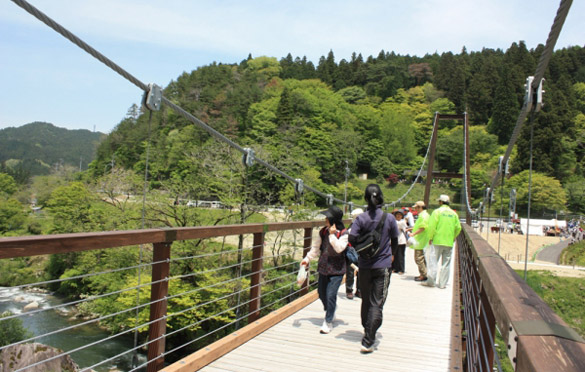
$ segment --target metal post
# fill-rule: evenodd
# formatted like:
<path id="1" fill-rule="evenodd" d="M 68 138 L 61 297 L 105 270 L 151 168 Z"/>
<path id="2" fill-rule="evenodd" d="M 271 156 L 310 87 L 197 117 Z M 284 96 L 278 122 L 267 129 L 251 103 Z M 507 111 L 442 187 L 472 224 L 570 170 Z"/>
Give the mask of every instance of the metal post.
<path id="1" fill-rule="evenodd" d="M 164 336 L 166 332 L 167 297 L 168 293 L 168 281 L 160 281 L 169 277 L 170 265 L 168 259 L 170 259 L 171 243 L 157 243 L 153 244 L 153 262 L 160 262 L 152 266 L 152 278 L 151 293 L 150 318 L 151 323 L 149 327 L 149 341 L 153 341 L 148 345 L 148 359 L 147 372 L 155 372 L 164 367 L 164 356 L 160 355 L 164 353 L 165 347 L 165 340 Z"/>

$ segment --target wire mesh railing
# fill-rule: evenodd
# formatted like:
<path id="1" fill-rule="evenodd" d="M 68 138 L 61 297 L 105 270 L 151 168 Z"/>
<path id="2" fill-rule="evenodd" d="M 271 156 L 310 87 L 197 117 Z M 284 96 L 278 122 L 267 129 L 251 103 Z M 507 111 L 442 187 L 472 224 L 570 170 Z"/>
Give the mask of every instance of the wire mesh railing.
<path id="1" fill-rule="evenodd" d="M 0 288 L 0 304 L 13 312 L 0 319 L 0 327 L 19 321 L 34 334 L 1 346 L 0 352 L 9 353 L 30 345 L 43 348 L 52 347 L 54 351 L 37 360 L 19 361 L 12 370 L 20 372 L 70 359 L 79 364 L 81 370 L 107 371 L 114 366 L 121 370 L 157 370 L 166 362 L 171 362 L 191 353 L 307 293 L 315 283 L 315 273 L 303 287 L 296 285 L 296 272 L 304 251 L 310 247 L 313 227 L 322 225 L 321 221 L 203 227 L 104 233 L 67 234 L 38 237 L 5 238 L 0 240 L 0 258 L 8 260 L 52 253 L 44 258 L 63 270 L 52 269 L 51 277 L 33 282 Z M 145 245 L 141 264 L 137 265 L 137 243 Z M 37 299 L 37 308 L 28 311 L 27 301 Z M 132 345 L 131 337 L 138 331 L 140 343 Z M 85 340 L 83 332 L 93 332 L 98 336 Z M 138 269 L 149 279 L 137 281 Z M 244 235 L 243 244 L 238 245 L 237 235 Z M 120 267 L 101 267 L 119 262 Z M 35 288 L 34 296 L 26 291 Z M 63 342 L 75 338 L 75 343 Z M 92 353 L 95 358 L 85 358 Z M 14 301 L 20 296 L 22 302 Z"/>

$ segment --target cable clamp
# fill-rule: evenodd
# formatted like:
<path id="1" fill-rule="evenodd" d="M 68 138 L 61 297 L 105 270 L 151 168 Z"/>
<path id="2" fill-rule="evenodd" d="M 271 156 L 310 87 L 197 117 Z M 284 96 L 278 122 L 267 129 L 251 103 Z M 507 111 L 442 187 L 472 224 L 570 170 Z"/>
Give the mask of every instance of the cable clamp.
<path id="1" fill-rule="evenodd" d="M 530 110 L 531 110 L 533 106 L 533 100 L 534 98 L 532 85 L 534 78 L 534 76 L 528 76 L 526 80 L 525 87 L 525 92 L 524 103 L 529 111 Z"/>
<path id="2" fill-rule="evenodd" d="M 242 160 L 243 164 L 247 167 L 251 167 L 254 163 L 254 150 L 250 148 L 244 148 L 244 153 L 242 156 Z"/>
<path id="3" fill-rule="evenodd" d="M 328 194 L 326 195 L 327 205 L 332 205 L 333 203 L 333 196 L 332 194 Z"/>
<path id="4" fill-rule="evenodd" d="M 296 184 L 295 185 L 295 191 L 300 194 L 302 194 L 304 189 L 304 188 L 303 180 L 299 178 L 296 179 L 295 180 Z"/>
<path id="5" fill-rule="evenodd" d="M 535 93 L 536 97 L 535 102 L 536 100 L 534 111 L 536 112 L 540 111 L 540 110 L 544 104 L 543 101 L 543 97 L 542 97 L 545 92 L 543 89 L 544 78 L 542 78 L 537 89 Z"/>
<path id="6" fill-rule="evenodd" d="M 149 110 L 154 111 L 159 111 L 161 106 L 162 98 L 162 88 L 155 84 L 149 84 L 149 91 L 144 93 L 143 102 L 144 106 L 146 106 Z"/>

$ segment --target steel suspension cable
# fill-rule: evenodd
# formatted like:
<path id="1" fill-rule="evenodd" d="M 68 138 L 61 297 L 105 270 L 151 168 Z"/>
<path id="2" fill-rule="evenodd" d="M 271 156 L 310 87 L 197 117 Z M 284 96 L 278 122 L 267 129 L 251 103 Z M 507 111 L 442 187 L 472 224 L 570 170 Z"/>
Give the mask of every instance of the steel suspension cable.
<path id="1" fill-rule="evenodd" d="M 425 156 L 417 174 L 417 175 L 409 188 L 401 197 L 394 201 L 386 205 L 394 206 L 402 201 L 410 192 L 416 184 L 421 175 L 423 169 L 429 154 L 432 142 L 432 131 L 431 133 L 431 137 L 429 140 L 429 144 L 428 144 Z M 436 115 L 435 117 L 435 121 L 437 120 Z M 434 121 L 433 125 L 437 124 L 435 122 Z"/>
<path id="2" fill-rule="evenodd" d="M 149 92 L 149 87 L 141 81 L 75 35 L 25 0 L 11 0 L 16 4 L 42 22 L 91 55 L 145 92 Z M 163 103 L 170 107 L 186 119 L 202 128 L 219 141 L 223 142 L 246 155 L 246 150 L 201 120 L 163 96 L 161 98 Z M 269 163 L 258 158 L 254 158 L 255 161 L 274 172 L 294 183 L 296 179 L 285 173 Z M 305 184 L 304 188 L 322 197 L 328 197 L 325 193 Z M 345 203 L 342 199 L 334 198 L 335 202 Z"/>
<path id="3" fill-rule="evenodd" d="M 570 8 L 572 4 L 572 0 L 561 0 L 560 4 L 544 48 L 539 60 L 532 83 L 532 91 L 536 91 L 540 84 L 553 52 L 561 30 L 568 14 Z M 533 109 L 531 102 L 525 99 L 524 103 L 518 118 L 511 137 L 503 159 L 504 164 L 508 161 L 514 146 L 519 136 L 524 123 L 529 113 Z M 490 188 L 493 191 L 498 182 L 499 176 L 498 174 L 493 177 Z M 485 204 L 486 199 L 483 200 Z"/>

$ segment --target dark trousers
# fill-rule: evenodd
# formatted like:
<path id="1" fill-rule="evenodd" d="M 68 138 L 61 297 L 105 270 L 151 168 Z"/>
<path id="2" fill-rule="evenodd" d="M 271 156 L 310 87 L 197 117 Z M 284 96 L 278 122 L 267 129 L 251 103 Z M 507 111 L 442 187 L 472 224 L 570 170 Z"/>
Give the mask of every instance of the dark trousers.
<path id="1" fill-rule="evenodd" d="M 334 315 L 336 307 L 337 293 L 339 288 L 342 281 L 343 275 L 334 275 L 326 276 L 328 275 L 319 274 L 318 285 L 318 291 L 319 297 L 323 304 L 324 308 L 326 312 L 325 320 L 330 324 L 333 320 Z"/>
<path id="2" fill-rule="evenodd" d="M 407 245 L 403 244 L 402 245 L 398 245 L 396 249 L 392 252 L 394 257 L 394 260 L 392 264 L 392 269 L 396 272 L 404 272 L 405 270 L 405 252 L 406 246 Z"/>
<path id="3" fill-rule="evenodd" d="M 355 281 L 354 274 L 354 270 L 351 266 L 350 262 L 348 260 L 346 263 L 347 270 L 346 268 L 346 279 L 345 283 L 346 289 L 346 293 L 354 292 L 353 291 L 353 289 Z"/>
<path id="4" fill-rule="evenodd" d="M 359 283 L 362 297 L 361 312 L 361 319 L 364 330 L 364 335 L 362 339 L 362 345 L 366 347 L 370 347 L 374 344 L 376 332 L 382 324 L 383 316 L 383 308 L 387 297 L 391 275 L 391 268 L 371 269 L 360 268 L 360 278 Z"/>

